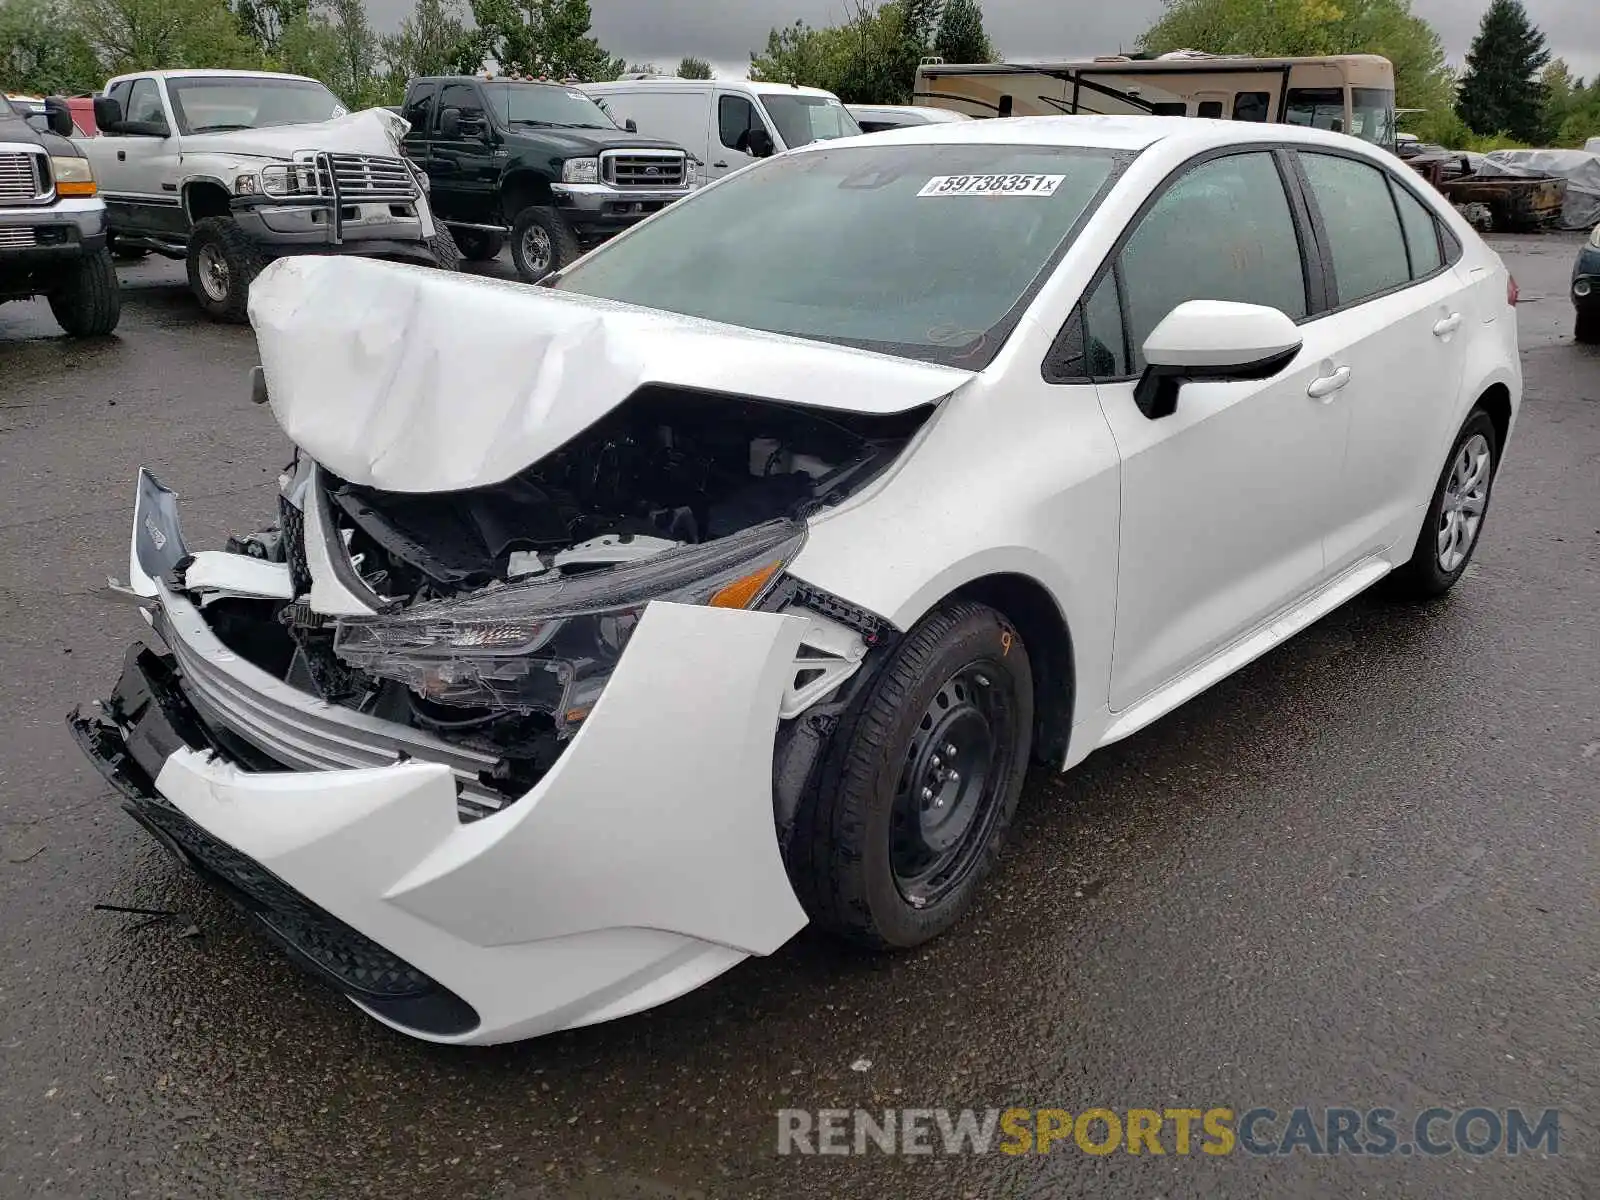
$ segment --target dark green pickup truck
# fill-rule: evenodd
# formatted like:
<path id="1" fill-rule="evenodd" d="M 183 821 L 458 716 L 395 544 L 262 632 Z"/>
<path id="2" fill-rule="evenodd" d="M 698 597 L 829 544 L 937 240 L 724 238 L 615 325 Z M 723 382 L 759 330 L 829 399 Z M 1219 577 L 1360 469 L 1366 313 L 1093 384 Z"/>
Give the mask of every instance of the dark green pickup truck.
<path id="1" fill-rule="evenodd" d="M 401 112 L 411 127 L 403 142 L 404 153 L 426 170 L 434 218 L 449 226 L 466 259 L 492 259 L 509 239 L 518 275 L 532 283 L 563 268 L 587 249 L 690 193 L 697 184 L 697 162 L 679 146 L 620 127 L 584 92 L 564 84 L 457 76 L 412 79 Z"/>

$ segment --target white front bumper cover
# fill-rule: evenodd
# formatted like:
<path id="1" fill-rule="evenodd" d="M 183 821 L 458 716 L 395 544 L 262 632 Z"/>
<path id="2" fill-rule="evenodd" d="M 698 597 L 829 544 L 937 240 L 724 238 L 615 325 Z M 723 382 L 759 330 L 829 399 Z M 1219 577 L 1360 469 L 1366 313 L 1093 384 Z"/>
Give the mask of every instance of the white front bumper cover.
<path id="1" fill-rule="evenodd" d="M 780 614 L 656 603 L 648 608 L 596 707 L 554 767 L 529 794 L 496 814 L 466 825 L 457 816 L 457 777 L 448 765 L 412 760 L 376 768 L 266 773 L 248 772 L 207 751 L 180 747 L 161 764 L 153 788 L 192 823 L 471 1006 L 468 1020 L 440 1028 L 420 1028 L 347 994 L 379 1020 L 426 1040 L 463 1044 L 501 1043 L 616 1018 L 679 997 L 753 954 L 771 954 L 807 922 L 781 862 L 772 810 L 772 755 L 778 717 L 806 620 Z M 242 680 L 256 669 L 236 659 Z"/>

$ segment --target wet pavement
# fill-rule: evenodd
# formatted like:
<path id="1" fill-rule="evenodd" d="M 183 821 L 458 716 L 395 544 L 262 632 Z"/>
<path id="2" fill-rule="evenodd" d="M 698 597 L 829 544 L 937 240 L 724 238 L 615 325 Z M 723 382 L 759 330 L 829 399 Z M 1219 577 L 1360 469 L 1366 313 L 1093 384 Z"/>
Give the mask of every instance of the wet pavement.
<path id="1" fill-rule="evenodd" d="M 1600 1181 L 1600 353 L 1573 346 L 1566 286 L 1575 238 L 1497 239 L 1522 284 L 1527 399 L 1471 578 L 1441 603 L 1406 609 L 1362 598 L 1160 723 L 1066 774 L 1032 778 L 1007 858 L 974 917 L 931 948 L 889 961 L 862 957 L 809 935 L 652 1014 L 511 1047 L 447 1051 L 387 1032 L 299 973 L 121 814 L 65 733 L 65 709 L 109 689 L 139 620 L 103 583 L 125 569 L 134 474 L 145 463 L 182 494 L 187 540 L 202 547 L 268 518 L 287 446 L 266 411 L 248 403 L 251 332 L 204 322 L 181 285 L 181 266 L 158 260 L 127 269 L 124 320 L 115 340 L 78 346 L 59 339 L 43 305 L 0 306 L 0 894 L 0 1196 L 580 1197 L 807 1196 L 1597 1196 Z M 1388 1107 L 1408 1115 L 1430 1106 L 1562 1109 L 1560 1153 L 1476 1158 L 1177 1156 L 1089 1155 L 1064 1142 L 1046 1156 L 778 1156 L 778 1109 L 925 1108 Z M 97 903 L 171 912 L 159 918 L 95 910 Z"/>

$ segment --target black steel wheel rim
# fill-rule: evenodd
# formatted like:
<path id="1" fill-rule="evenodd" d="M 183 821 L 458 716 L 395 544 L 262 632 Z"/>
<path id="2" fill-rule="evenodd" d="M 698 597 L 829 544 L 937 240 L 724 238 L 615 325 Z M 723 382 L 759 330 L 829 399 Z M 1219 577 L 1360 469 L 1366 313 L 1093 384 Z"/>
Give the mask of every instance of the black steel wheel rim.
<path id="1" fill-rule="evenodd" d="M 914 728 L 903 756 L 890 816 L 890 864 L 896 888 L 910 906 L 921 909 L 935 905 L 959 887 L 981 859 L 1001 811 L 1005 783 L 1010 774 L 1016 719 L 1011 695 L 997 681 L 1003 677 L 993 662 L 977 661 L 957 670 L 939 687 Z"/>

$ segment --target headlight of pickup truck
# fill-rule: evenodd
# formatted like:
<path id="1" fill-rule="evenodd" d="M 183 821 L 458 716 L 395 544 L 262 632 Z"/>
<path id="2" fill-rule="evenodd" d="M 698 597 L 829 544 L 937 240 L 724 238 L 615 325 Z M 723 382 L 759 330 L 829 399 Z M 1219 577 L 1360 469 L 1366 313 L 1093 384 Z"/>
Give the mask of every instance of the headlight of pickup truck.
<path id="1" fill-rule="evenodd" d="M 685 170 L 684 181 L 686 187 L 695 188 L 699 186 L 699 161 L 690 155 L 685 161 Z"/>
<path id="2" fill-rule="evenodd" d="M 52 172 L 56 182 L 57 196 L 94 196 L 97 189 L 90 163 L 86 158 L 74 156 L 52 156 L 51 161 Z"/>
<path id="3" fill-rule="evenodd" d="M 599 163 L 597 158 L 578 158 L 565 161 L 562 170 L 562 178 L 564 183 L 596 183 L 599 179 Z"/>
<path id="4" fill-rule="evenodd" d="M 558 733 L 568 733 L 589 714 L 647 605 L 654 600 L 728 608 L 752 608 L 768 594 L 805 542 L 805 525 L 779 519 L 713 542 L 684 546 L 632 564 L 571 576 L 551 572 L 527 582 L 491 587 L 464 598 L 422 603 L 396 615 L 340 619 L 337 626 L 334 651 L 341 660 L 371 675 L 396 680 L 431 700 L 454 705 L 552 714 Z"/>
<path id="5" fill-rule="evenodd" d="M 235 195 L 242 196 L 260 195 L 262 189 L 259 174 L 252 172 L 238 174 L 234 180 L 233 191 Z"/>
<path id="6" fill-rule="evenodd" d="M 290 196 L 303 194 L 318 195 L 319 191 L 317 167 L 310 164 L 273 164 L 263 168 L 260 173 L 261 191 L 268 196 Z"/>

